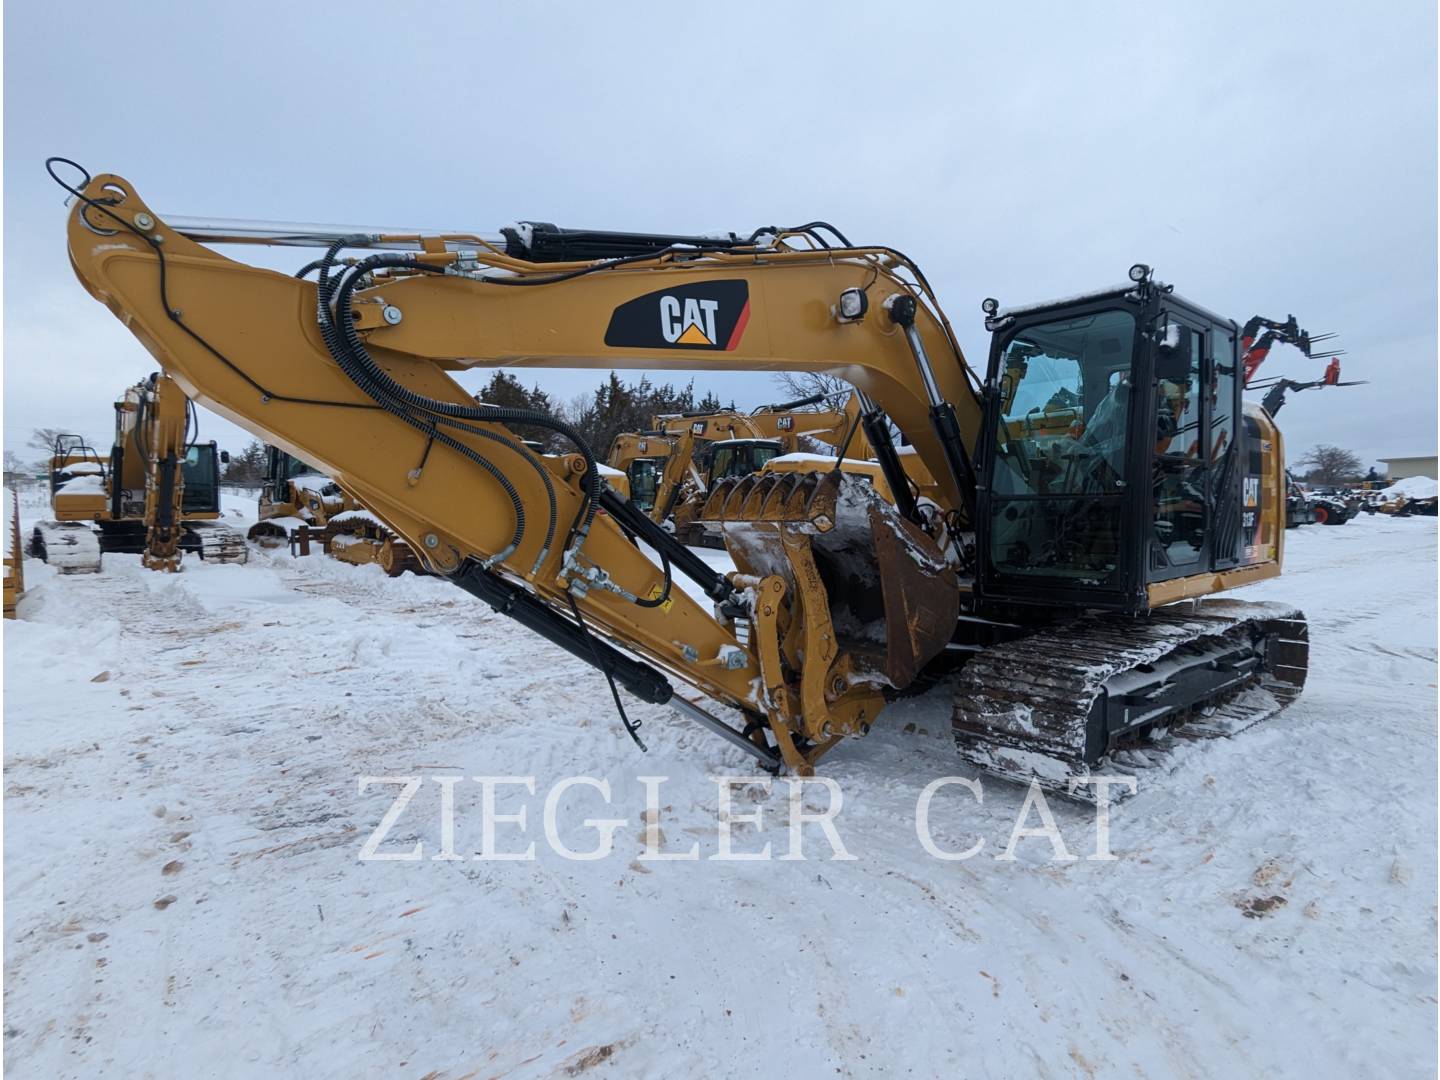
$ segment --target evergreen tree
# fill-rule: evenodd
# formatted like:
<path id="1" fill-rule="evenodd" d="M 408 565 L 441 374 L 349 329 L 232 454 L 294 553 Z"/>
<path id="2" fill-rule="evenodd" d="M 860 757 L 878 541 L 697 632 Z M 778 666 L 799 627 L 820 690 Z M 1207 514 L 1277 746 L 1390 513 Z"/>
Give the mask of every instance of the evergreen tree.
<path id="1" fill-rule="evenodd" d="M 656 415 L 691 413 L 720 408 L 719 398 L 711 391 L 697 401 L 693 379 L 679 388 L 672 383 L 656 384 L 646 375 L 634 383 L 626 383 L 613 370 L 592 393 L 578 396 L 569 404 L 564 413 L 566 419 L 585 439 L 597 455 L 604 458 L 617 433 L 651 430 Z"/>
<path id="2" fill-rule="evenodd" d="M 485 404 L 521 409 L 553 416 L 557 411 L 548 394 L 537 386 L 527 390 L 517 377 L 503 370 L 496 369 L 491 375 L 490 381 L 476 396 L 476 400 Z M 506 424 L 520 439 L 538 442 L 548 451 L 567 449 L 559 444 L 565 441 L 550 428 L 529 424 Z"/>
<path id="3" fill-rule="evenodd" d="M 266 457 L 266 446 L 258 440 L 251 440 L 243 450 L 232 454 L 230 461 L 223 469 L 222 478 L 224 482 L 253 486 L 263 482 Z"/>

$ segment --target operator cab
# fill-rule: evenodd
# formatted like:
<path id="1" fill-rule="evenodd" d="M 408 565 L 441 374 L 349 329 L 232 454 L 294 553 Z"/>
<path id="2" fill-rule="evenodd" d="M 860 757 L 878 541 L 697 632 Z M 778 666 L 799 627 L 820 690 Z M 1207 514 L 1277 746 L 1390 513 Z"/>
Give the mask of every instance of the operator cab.
<path id="1" fill-rule="evenodd" d="M 272 445 L 267 445 L 266 450 L 266 464 L 262 487 L 262 501 L 270 503 L 282 503 L 287 501 L 289 496 L 289 482 L 299 477 L 316 475 L 316 470 L 300 459 Z M 331 488 L 338 494 L 339 486 L 332 484 L 326 485 L 325 493 L 329 495 Z"/>
<path id="2" fill-rule="evenodd" d="M 643 512 L 648 513 L 653 507 L 665 464 L 665 458 L 636 458 L 627 465 L 626 472 L 629 481 L 630 501 Z"/>
<path id="3" fill-rule="evenodd" d="M 221 456 L 214 441 L 188 445 L 182 463 L 182 514 L 220 513 L 220 470 Z"/>
<path id="4" fill-rule="evenodd" d="M 711 487 L 722 479 L 741 478 L 759 472 L 766 462 L 783 453 L 783 446 L 780 440 L 762 439 L 734 439 L 715 441 L 705 445 L 705 457 L 700 464 L 707 477 L 707 486 Z"/>
<path id="5" fill-rule="evenodd" d="M 1071 300 L 995 313 L 986 323 L 993 336 L 987 376 L 985 425 L 978 454 L 981 476 L 977 511 L 978 589 L 987 600 L 1146 611 L 1153 583 L 1233 568 L 1242 557 L 1242 473 L 1246 472 L 1236 349 L 1238 325 L 1183 299 L 1136 267 L 1130 284 Z"/>

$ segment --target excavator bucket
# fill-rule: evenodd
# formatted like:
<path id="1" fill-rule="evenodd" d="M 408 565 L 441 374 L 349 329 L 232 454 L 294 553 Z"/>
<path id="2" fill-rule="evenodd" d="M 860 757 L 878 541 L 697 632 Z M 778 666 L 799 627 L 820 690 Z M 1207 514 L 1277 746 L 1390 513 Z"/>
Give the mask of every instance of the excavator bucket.
<path id="1" fill-rule="evenodd" d="M 797 565 L 787 552 L 786 539 L 805 538 L 828 600 L 830 617 L 842 648 L 850 653 L 857 674 L 868 680 L 903 690 L 950 641 L 958 615 L 959 593 L 955 577 L 932 540 L 879 495 L 868 480 L 830 469 L 824 472 L 758 474 L 718 482 L 708 494 L 698 519 L 722 526 L 727 547 L 740 573 L 760 577 L 776 573 L 794 583 Z"/>

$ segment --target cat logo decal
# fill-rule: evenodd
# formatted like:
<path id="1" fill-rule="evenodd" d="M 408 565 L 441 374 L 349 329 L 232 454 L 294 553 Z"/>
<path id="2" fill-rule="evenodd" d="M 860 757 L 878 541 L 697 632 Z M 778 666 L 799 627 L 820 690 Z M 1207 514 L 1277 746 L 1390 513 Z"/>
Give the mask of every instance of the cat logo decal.
<path id="1" fill-rule="evenodd" d="M 749 320 L 750 309 L 747 283 L 743 280 L 720 280 L 682 285 L 646 294 L 622 304 L 613 311 L 603 342 L 609 347 L 620 348 L 733 351 L 739 346 Z"/>

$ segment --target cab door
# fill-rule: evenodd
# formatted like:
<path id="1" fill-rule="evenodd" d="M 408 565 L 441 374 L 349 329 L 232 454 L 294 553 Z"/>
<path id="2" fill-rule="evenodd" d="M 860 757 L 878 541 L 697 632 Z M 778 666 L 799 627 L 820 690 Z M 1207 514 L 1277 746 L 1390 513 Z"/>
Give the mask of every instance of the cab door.
<path id="1" fill-rule="evenodd" d="M 1162 312 L 1157 328 L 1157 352 L 1151 391 L 1154 404 L 1151 528 L 1148 549 L 1148 579 L 1155 582 L 1207 571 L 1211 556 L 1210 533 L 1209 471 L 1210 457 L 1208 388 L 1206 374 L 1207 325 L 1181 311 Z"/>
<path id="2" fill-rule="evenodd" d="M 1209 368 L 1211 415 L 1209 422 L 1212 444 L 1210 495 L 1212 541 L 1212 567 L 1218 571 L 1239 564 L 1243 545 L 1243 475 L 1249 464 L 1241 420 L 1240 398 L 1241 384 L 1237 376 L 1236 332 L 1234 325 L 1214 324 L 1209 331 Z"/>
<path id="3" fill-rule="evenodd" d="M 1241 538 L 1241 471 L 1244 465 L 1239 430 L 1239 388 L 1236 376 L 1236 337 L 1233 325 L 1202 318 L 1183 310 L 1163 312 L 1157 325 L 1157 349 L 1152 382 L 1155 446 L 1153 463 L 1151 528 L 1148 549 L 1148 581 L 1159 581 L 1233 567 L 1239 561 Z"/>

